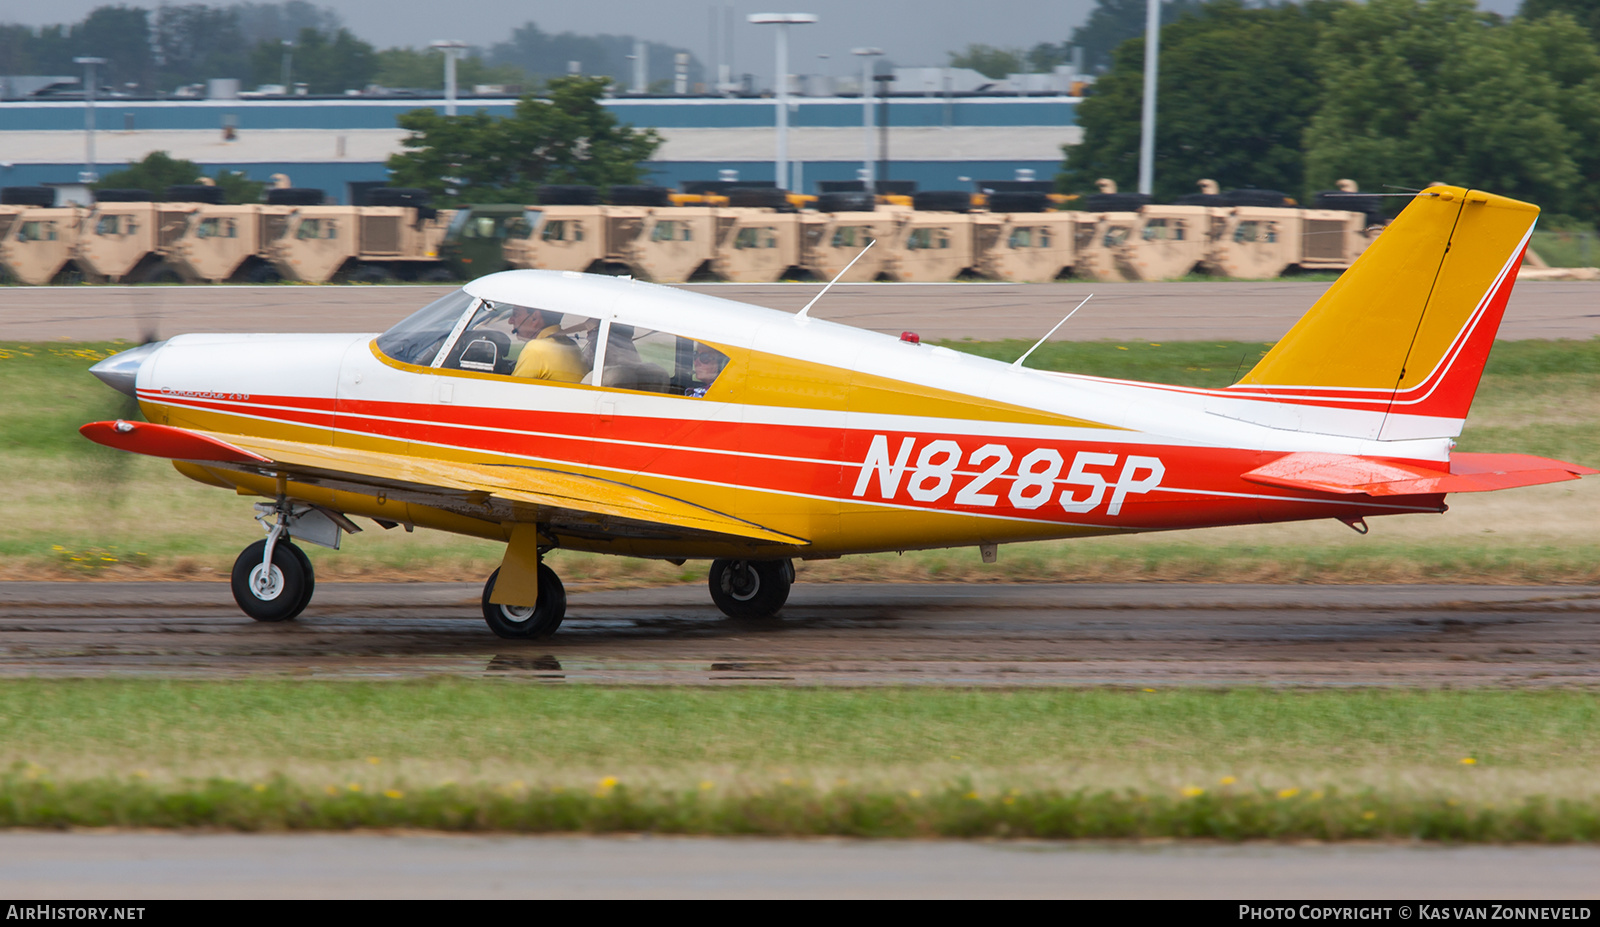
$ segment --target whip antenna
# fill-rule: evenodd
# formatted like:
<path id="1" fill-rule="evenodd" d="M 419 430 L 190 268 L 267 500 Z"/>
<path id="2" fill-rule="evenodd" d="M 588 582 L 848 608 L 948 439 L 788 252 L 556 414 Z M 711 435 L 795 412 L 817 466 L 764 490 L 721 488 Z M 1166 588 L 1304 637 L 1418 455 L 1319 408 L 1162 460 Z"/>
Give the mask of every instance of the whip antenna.
<path id="1" fill-rule="evenodd" d="M 1095 295 L 1091 293 L 1037 342 L 1012 364 L 1013 367 L 1020 368 L 1025 360 L 1052 335 L 1085 304 Z"/>
<path id="2" fill-rule="evenodd" d="M 875 239 L 868 242 L 867 246 L 831 281 L 809 302 L 795 315 L 797 320 L 807 319 L 808 310 L 863 256 L 876 243 Z"/>

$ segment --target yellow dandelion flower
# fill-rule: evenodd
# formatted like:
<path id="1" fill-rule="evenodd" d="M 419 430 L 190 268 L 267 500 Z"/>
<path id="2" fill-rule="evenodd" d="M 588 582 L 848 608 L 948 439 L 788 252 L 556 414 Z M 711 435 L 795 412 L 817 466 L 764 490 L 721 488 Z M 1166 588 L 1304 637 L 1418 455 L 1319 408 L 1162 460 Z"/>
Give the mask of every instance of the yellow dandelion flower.
<path id="1" fill-rule="evenodd" d="M 962 759 L 962 755 L 956 755 L 952 754 L 950 758 L 954 760 L 957 760 Z"/>
<path id="2" fill-rule="evenodd" d="M 352 782 L 347 785 L 347 789 L 351 792 L 360 792 L 362 789 L 361 784 Z"/>
<path id="3" fill-rule="evenodd" d="M 1225 786 L 1235 784 L 1237 781 L 1236 777 L 1229 775 L 1219 780 L 1219 784 Z"/>
<path id="4" fill-rule="evenodd" d="M 518 779 L 513 781 L 509 784 L 508 788 L 513 791 L 519 791 L 525 788 L 524 780 Z"/>
<path id="5" fill-rule="evenodd" d="M 1372 820 L 1376 818 L 1376 812 L 1369 810 L 1362 814 L 1362 818 L 1365 820 Z"/>
<path id="6" fill-rule="evenodd" d="M 143 779 L 149 778 L 149 772 L 140 768 L 133 773 L 136 778 Z"/>
<path id="7" fill-rule="evenodd" d="M 338 794 L 338 788 L 331 784 L 327 786 L 325 790 L 328 795 L 333 796 Z"/>
<path id="8" fill-rule="evenodd" d="M 1150 346 L 1157 347 L 1162 346 L 1161 343 L 1149 343 Z"/>
<path id="9" fill-rule="evenodd" d="M 257 783 L 252 786 L 254 792 L 261 793 L 266 791 L 267 787 L 264 783 Z"/>
<path id="10" fill-rule="evenodd" d="M 714 789 L 714 783 L 708 780 L 704 780 L 699 783 L 699 789 L 702 791 L 708 791 Z"/>
<path id="11" fill-rule="evenodd" d="M 377 765 L 381 763 L 381 759 L 376 756 L 368 756 L 366 759 L 367 762 L 372 765 Z"/>
<path id="12" fill-rule="evenodd" d="M 963 796 L 965 799 L 972 800 L 976 800 L 979 798 L 979 794 L 975 791 L 970 791 Z"/>
<path id="13" fill-rule="evenodd" d="M 1194 798 L 1203 795 L 1205 790 L 1197 786 L 1190 785 L 1182 788 L 1180 791 L 1183 796 L 1187 798 Z"/>
<path id="14" fill-rule="evenodd" d="M 908 790 L 908 796 L 913 799 L 919 799 L 922 795 L 921 790 L 913 788 L 913 789 Z"/>
<path id="15" fill-rule="evenodd" d="M 1324 792 L 1321 790 L 1315 790 L 1309 796 L 1311 800 L 1321 800 L 1324 796 Z"/>
<path id="16" fill-rule="evenodd" d="M 1470 757 L 1466 757 L 1459 760 L 1460 764 L 1465 765 L 1475 765 L 1478 761 L 1474 758 Z"/>
<path id="17" fill-rule="evenodd" d="M 1002 799 L 1002 803 L 1005 805 L 1013 805 L 1015 802 L 1015 798 L 1009 795 Z"/>
<path id="18" fill-rule="evenodd" d="M 403 797 L 403 792 L 396 789 L 389 789 L 384 791 L 384 796 L 391 799 L 399 799 Z"/>
<path id="19" fill-rule="evenodd" d="M 1292 787 L 1282 789 L 1277 792 L 1277 797 L 1280 799 L 1288 799 L 1297 796 L 1300 792 L 1299 788 Z"/>
<path id="20" fill-rule="evenodd" d="M 1157 691 L 1153 688 L 1147 688 L 1142 689 L 1141 691 L 1147 693 L 1153 693 Z"/>

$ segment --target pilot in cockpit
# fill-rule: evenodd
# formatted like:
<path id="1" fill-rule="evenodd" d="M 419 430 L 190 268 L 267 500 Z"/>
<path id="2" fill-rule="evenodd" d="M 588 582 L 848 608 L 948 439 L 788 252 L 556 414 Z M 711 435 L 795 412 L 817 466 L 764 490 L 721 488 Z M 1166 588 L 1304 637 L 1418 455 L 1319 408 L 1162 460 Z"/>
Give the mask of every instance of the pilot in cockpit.
<path id="1" fill-rule="evenodd" d="M 516 377 L 553 380 L 578 383 L 588 371 L 578 345 L 560 330 L 560 314 L 536 308 L 516 306 L 512 308 L 510 320 L 513 333 L 526 340 L 517 359 L 512 375 Z"/>

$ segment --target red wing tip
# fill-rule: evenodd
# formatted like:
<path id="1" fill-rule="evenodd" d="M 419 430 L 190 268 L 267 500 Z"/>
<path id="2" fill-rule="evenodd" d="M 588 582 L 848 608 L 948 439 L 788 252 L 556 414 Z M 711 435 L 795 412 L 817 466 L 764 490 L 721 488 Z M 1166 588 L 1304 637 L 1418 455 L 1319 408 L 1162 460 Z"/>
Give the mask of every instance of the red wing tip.
<path id="1" fill-rule="evenodd" d="M 177 460 L 220 461 L 247 463 L 271 463 L 270 459 L 238 447 L 218 438 L 181 428 L 153 423 L 117 420 L 87 423 L 79 428 L 80 434 L 97 443 L 120 450 Z"/>

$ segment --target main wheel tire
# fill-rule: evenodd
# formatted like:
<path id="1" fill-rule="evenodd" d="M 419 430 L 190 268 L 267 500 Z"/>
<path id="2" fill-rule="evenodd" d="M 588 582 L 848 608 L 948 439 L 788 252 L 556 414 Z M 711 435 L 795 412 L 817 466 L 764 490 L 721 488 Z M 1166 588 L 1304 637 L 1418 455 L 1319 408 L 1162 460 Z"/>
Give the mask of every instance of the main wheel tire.
<path id="1" fill-rule="evenodd" d="M 372 264 L 362 264 L 350 276 L 351 282 L 370 284 L 383 284 L 393 282 L 394 276 L 388 268 L 382 265 Z"/>
<path id="2" fill-rule="evenodd" d="M 247 276 L 248 283 L 257 284 L 275 284 L 281 282 L 282 278 L 278 270 L 272 264 L 262 263 L 250 270 Z"/>
<path id="3" fill-rule="evenodd" d="M 309 602 L 313 582 L 305 555 L 286 540 L 280 540 L 274 548 L 270 576 L 263 575 L 265 538 L 245 548 L 236 561 L 232 571 L 231 586 L 235 601 L 244 612 L 257 621 L 272 622 L 286 621 L 300 613 Z"/>
<path id="4" fill-rule="evenodd" d="M 724 559 L 713 561 L 709 576 L 709 586 L 713 601 L 726 616 L 737 619 L 766 618 L 775 615 L 786 602 L 794 580 L 793 563 L 788 560 L 765 561 Z"/>
<path id="5" fill-rule="evenodd" d="M 485 585 L 482 597 L 482 608 L 486 622 L 493 633 L 504 639 L 536 639 L 550 636 L 559 628 L 564 618 L 566 599 L 564 587 L 556 573 L 541 563 L 538 569 L 538 604 L 533 607 L 499 605 L 491 603 L 490 598 L 499 570 L 493 571 Z"/>
<path id="6" fill-rule="evenodd" d="M 314 568 L 309 558 L 301 548 L 285 541 L 280 541 L 279 547 L 287 546 L 291 553 L 298 559 L 303 570 L 305 578 L 304 587 L 298 603 L 286 620 L 297 618 L 309 604 L 313 596 L 315 584 Z"/>

